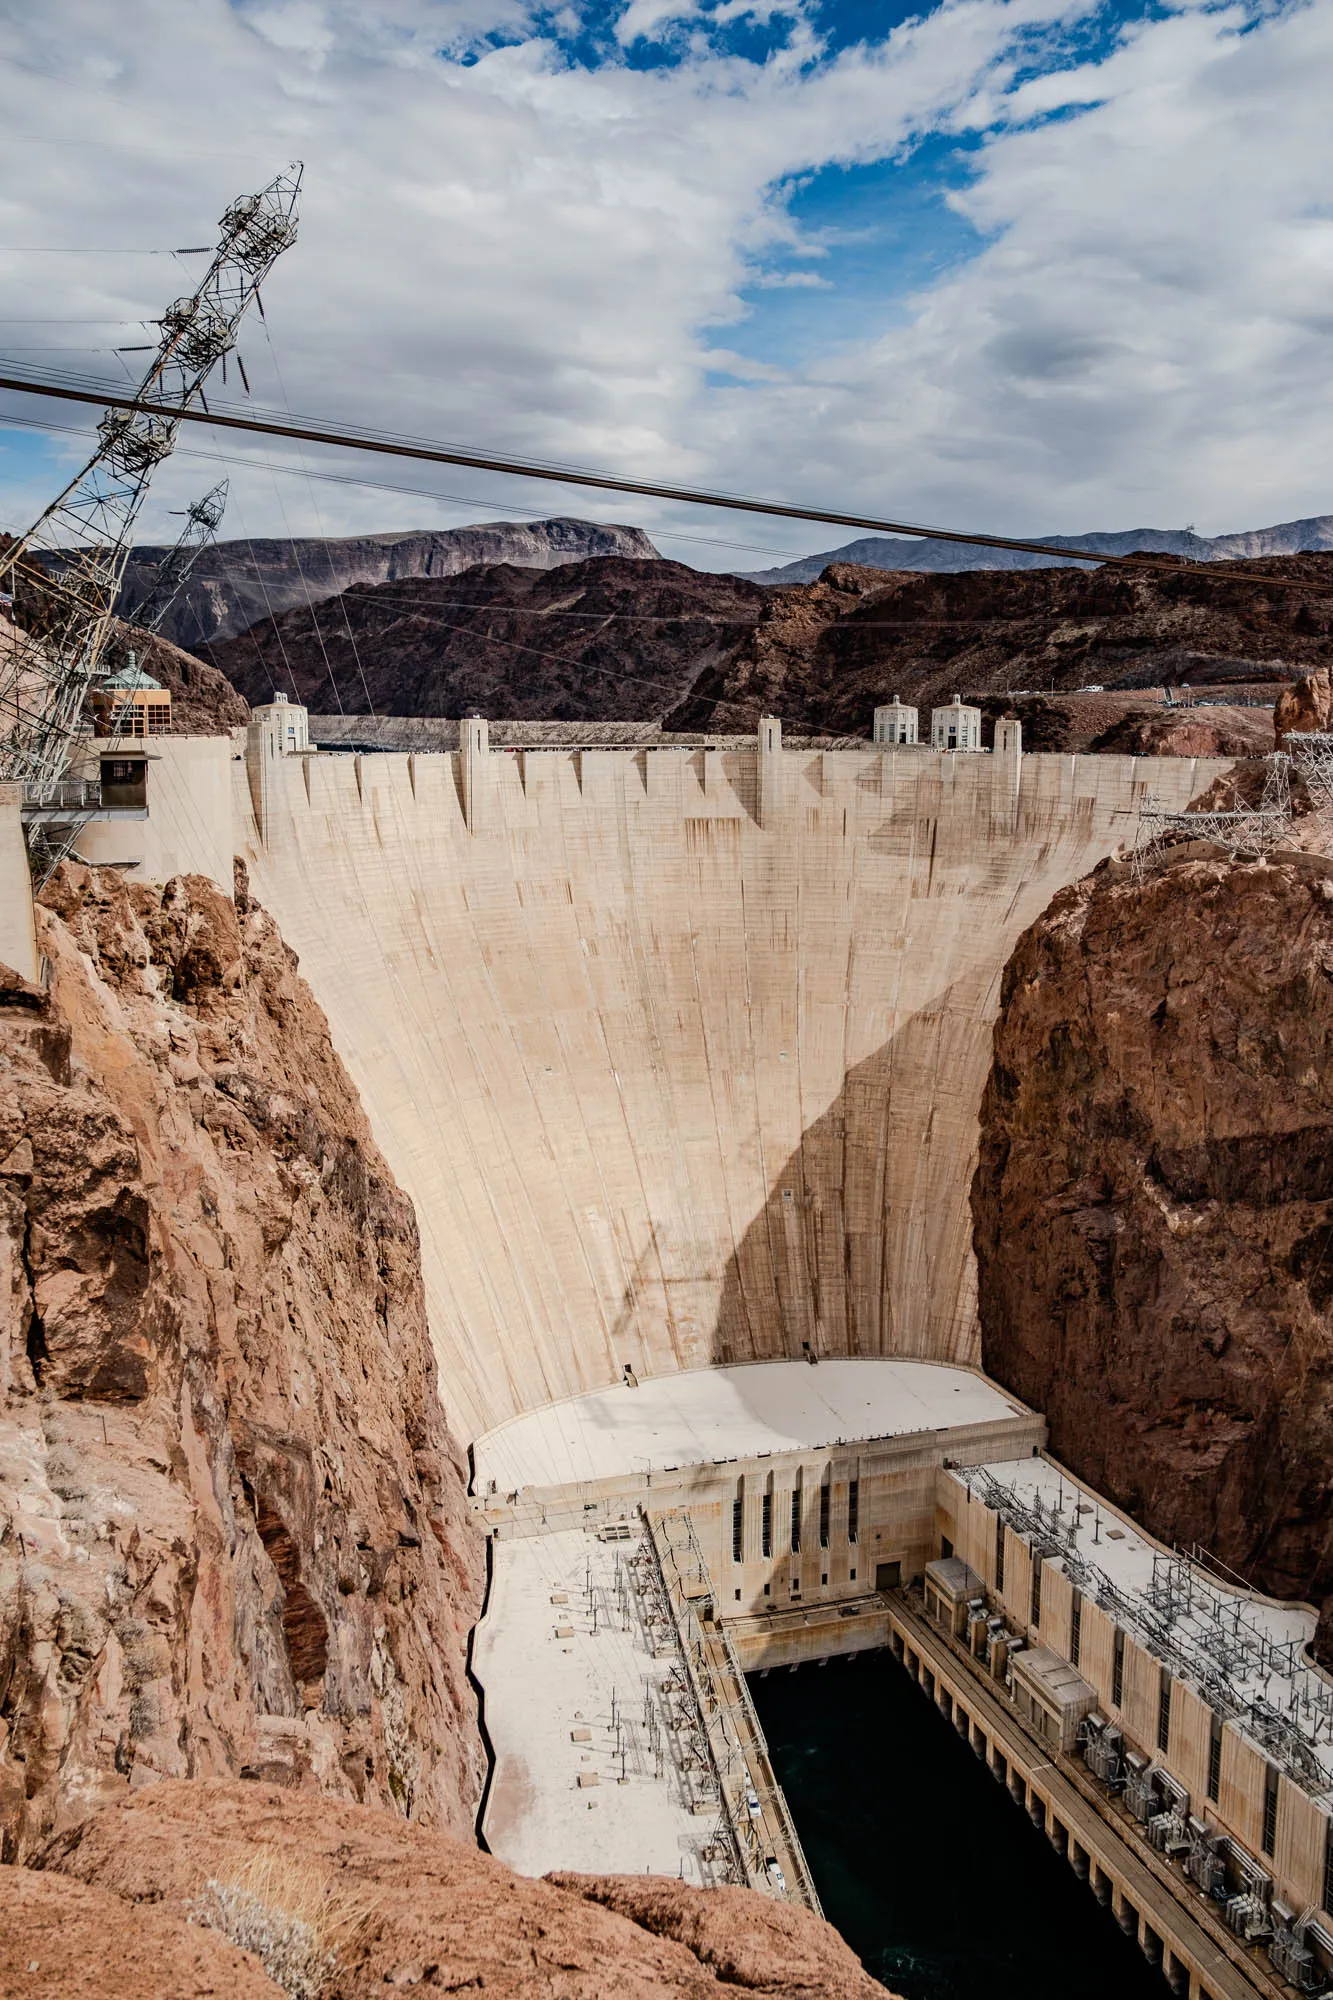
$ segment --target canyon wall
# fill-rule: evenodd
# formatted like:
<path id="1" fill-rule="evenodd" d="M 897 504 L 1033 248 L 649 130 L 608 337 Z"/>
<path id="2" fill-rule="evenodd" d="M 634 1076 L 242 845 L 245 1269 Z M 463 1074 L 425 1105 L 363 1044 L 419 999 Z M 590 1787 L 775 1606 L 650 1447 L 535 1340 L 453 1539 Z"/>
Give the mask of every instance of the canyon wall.
<path id="1" fill-rule="evenodd" d="M 381 1160 L 321 1015 L 270 919 L 241 888 L 235 904 L 202 876 L 130 888 L 114 870 L 64 869 L 37 914 L 50 985 L 35 988 L 6 973 L 0 1005 L 0 1823 L 7 1861 L 107 1800 L 166 1776 L 263 1775 L 467 1831 L 479 1788 L 480 1759 L 463 1651 L 480 1596 L 480 1552 L 464 1511 L 461 1472 L 436 1393 L 412 1210 Z"/>
<path id="2" fill-rule="evenodd" d="M 242 635 L 202 649 L 251 703 L 267 701 L 275 688 L 328 713 L 656 721 L 671 732 L 755 730 L 761 715 L 779 715 L 792 733 L 869 736 L 874 708 L 894 694 L 925 708 L 962 693 L 1034 700 L 1035 692 L 1158 689 L 1167 681 L 1271 695 L 1297 671 L 1326 667 L 1333 656 L 1333 552 L 1276 558 L 1257 567 L 1289 578 L 1286 589 L 1256 590 L 1245 564 L 1182 565 L 1159 573 L 1069 569 L 953 574 L 891 573 L 835 562 L 814 582 L 779 590 L 670 562 L 601 556 L 545 572 L 506 563 L 346 591 L 334 601 L 256 620 Z"/>
<path id="3" fill-rule="evenodd" d="M 357 536 L 224 540 L 205 549 L 194 561 L 189 579 L 161 620 L 164 638 L 190 650 L 237 634 L 256 621 L 277 616 L 297 605 L 308 611 L 355 584 L 379 584 L 423 577 L 445 578 L 476 564 L 515 564 L 539 571 L 596 556 L 655 558 L 656 548 L 641 528 L 557 516 L 546 520 L 481 522 L 454 529 L 381 532 Z M 132 549 L 117 610 L 131 620 L 142 606 L 152 610 L 166 548 L 143 546 Z M 337 615 L 324 623 L 329 631 L 339 632 L 343 623 Z"/>
<path id="4" fill-rule="evenodd" d="M 1333 1021 L 1333 864 L 1314 856 L 1275 857 L 1268 866 L 1185 859 L 1159 867 L 1140 887 L 1113 866 L 1064 891 L 1021 939 L 1006 971 L 973 1195 L 984 1368 L 1048 1416 L 1053 1453 L 1167 1542 L 1201 1542 L 1268 1592 L 1325 1604 L 1320 1646 L 1332 1660 L 1333 1494 L 1333 1090 L 1327 1056 Z"/>
<path id="5" fill-rule="evenodd" d="M 819 1352 L 978 1359 L 968 1191 L 1002 967 L 1016 940 L 1057 891 L 1131 836 L 1145 785 L 1185 803 L 1223 768 L 1201 762 L 839 751 L 758 753 L 752 743 L 736 749 L 279 757 L 265 779 L 260 823 L 240 764 L 236 810 L 257 890 L 298 952 L 392 1168 L 416 1204 L 432 1333 L 450 1404 L 465 1437 L 551 1399 L 640 1373 Z"/>

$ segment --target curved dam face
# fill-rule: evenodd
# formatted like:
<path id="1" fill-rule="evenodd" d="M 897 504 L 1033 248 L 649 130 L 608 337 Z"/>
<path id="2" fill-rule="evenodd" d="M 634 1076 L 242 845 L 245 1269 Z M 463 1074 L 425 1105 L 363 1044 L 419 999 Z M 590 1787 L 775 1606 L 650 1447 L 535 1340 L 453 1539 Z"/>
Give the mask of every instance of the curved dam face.
<path id="1" fill-rule="evenodd" d="M 977 1362 L 968 1194 L 1002 969 L 1017 937 L 1058 891 L 1131 836 L 1144 786 L 1182 808 L 1225 763 L 860 750 L 806 751 L 739 741 L 734 749 L 492 752 L 473 723 L 458 754 L 291 755 L 233 769 L 252 885 L 297 951 L 389 1161 L 418 1208 L 431 1325 L 452 1420 L 471 1437 L 524 1410 L 634 1375 L 810 1354 Z"/>

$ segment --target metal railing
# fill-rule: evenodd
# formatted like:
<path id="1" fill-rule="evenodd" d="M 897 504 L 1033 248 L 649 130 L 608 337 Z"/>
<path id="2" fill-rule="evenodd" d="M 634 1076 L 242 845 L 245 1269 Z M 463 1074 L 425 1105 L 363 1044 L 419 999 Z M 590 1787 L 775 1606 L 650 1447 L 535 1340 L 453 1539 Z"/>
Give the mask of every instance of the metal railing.
<path id="1" fill-rule="evenodd" d="M 33 781 L 25 783 L 23 789 L 23 806 L 25 810 L 66 812 L 93 811 L 101 807 L 101 785 L 99 780 L 63 778 L 55 781 Z"/>

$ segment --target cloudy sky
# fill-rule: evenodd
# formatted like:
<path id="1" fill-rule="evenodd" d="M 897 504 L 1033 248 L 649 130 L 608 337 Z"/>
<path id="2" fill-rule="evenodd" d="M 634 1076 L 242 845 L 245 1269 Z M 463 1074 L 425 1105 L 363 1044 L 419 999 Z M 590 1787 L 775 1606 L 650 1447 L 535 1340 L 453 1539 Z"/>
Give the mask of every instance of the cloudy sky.
<path id="1" fill-rule="evenodd" d="M 241 346 L 257 404 L 537 457 L 958 527 L 1024 534 L 1155 525 L 1221 532 L 1333 510 L 1333 0 L 1100 5 L 1087 0 L 952 0 L 921 13 L 892 0 L 120 0 L 1 0 L 0 356 L 120 382 L 141 371 L 144 322 L 191 286 L 206 260 L 169 253 L 209 241 L 222 207 L 297 156 L 306 163 L 300 239 L 266 287 L 267 326 L 247 326 Z M 679 560 L 744 569 L 845 540 L 844 533 L 589 497 L 565 488 L 275 447 L 233 463 L 229 535 L 443 526 L 512 509 L 640 519 Z M 20 529 L 82 455 L 81 437 L 11 424 L 0 430 L 0 525 Z M 220 473 L 204 434 L 158 478 L 145 533 Z M 49 417 L 51 407 L 2 396 L 8 416 Z"/>

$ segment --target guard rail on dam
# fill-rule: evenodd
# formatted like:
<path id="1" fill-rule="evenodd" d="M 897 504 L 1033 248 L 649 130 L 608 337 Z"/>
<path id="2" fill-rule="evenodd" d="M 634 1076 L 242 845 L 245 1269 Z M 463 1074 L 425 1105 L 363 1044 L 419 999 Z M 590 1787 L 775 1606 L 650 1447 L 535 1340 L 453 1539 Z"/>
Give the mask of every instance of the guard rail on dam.
<path id="1" fill-rule="evenodd" d="M 430 1319 L 449 1411 L 463 1437 L 550 1401 L 621 1379 L 722 1362 L 828 1353 L 977 1360 L 968 1192 L 1002 969 L 1018 936 L 1061 889 L 1133 835 L 1145 783 L 1184 806 L 1229 765 L 1218 761 L 782 748 L 776 725 L 732 748 L 493 751 L 475 720 L 456 754 L 268 755 L 234 763 L 234 809 L 254 890 L 296 950 L 392 1168 L 417 1205 Z"/>

